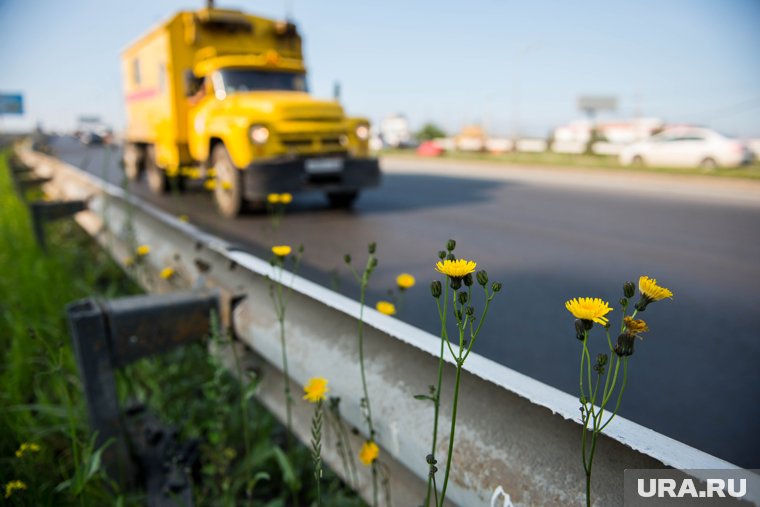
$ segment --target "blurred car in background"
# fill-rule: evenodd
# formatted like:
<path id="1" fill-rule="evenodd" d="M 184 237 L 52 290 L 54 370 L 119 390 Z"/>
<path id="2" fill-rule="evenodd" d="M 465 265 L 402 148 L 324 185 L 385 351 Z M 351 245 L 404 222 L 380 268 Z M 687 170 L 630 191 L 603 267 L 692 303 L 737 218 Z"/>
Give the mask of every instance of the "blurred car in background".
<path id="1" fill-rule="evenodd" d="M 110 143 L 113 135 L 111 128 L 100 120 L 98 116 L 83 116 L 78 119 L 78 124 L 74 135 L 83 144 L 88 146 L 93 145 L 97 145 Z"/>
<path id="2" fill-rule="evenodd" d="M 700 167 L 708 169 L 719 167 L 735 167 L 752 162 L 753 154 L 744 143 L 738 140 L 706 128 L 682 127 L 684 128 L 671 128 L 647 139 L 629 145 L 622 149 L 619 158 L 621 165 L 640 165 L 674 167 Z"/>

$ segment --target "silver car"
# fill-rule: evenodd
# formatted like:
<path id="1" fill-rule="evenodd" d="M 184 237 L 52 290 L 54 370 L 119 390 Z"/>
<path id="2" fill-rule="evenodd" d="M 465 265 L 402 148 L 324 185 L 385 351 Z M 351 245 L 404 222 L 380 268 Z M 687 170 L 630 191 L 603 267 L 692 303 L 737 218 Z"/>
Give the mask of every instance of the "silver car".
<path id="1" fill-rule="evenodd" d="M 624 148 L 619 155 L 621 165 L 640 165 L 671 167 L 700 167 L 708 169 L 719 167 L 735 167 L 752 162 L 753 155 L 746 145 L 738 140 L 724 135 L 713 130 L 704 128 L 682 127 L 668 129 L 648 139 L 634 143 Z"/>

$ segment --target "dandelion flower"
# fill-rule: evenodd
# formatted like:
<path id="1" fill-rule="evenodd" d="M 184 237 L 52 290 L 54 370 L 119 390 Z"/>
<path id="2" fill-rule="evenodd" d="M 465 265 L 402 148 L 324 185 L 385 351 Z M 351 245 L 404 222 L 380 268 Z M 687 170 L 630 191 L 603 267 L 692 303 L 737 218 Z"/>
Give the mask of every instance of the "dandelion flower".
<path id="1" fill-rule="evenodd" d="M 416 282 L 415 278 L 411 274 L 405 273 L 401 273 L 403 274 L 398 275 L 396 279 L 396 283 L 401 290 L 405 290 L 410 288 L 414 286 Z"/>
<path id="2" fill-rule="evenodd" d="M 650 331 L 649 330 L 648 326 L 644 320 L 634 319 L 628 316 L 624 316 L 624 324 L 627 331 L 635 335 L 639 333 Z"/>
<path id="3" fill-rule="evenodd" d="M 206 188 L 208 190 L 214 190 L 216 187 L 216 181 L 212 179 L 209 179 L 204 182 L 204 188 Z"/>
<path id="4" fill-rule="evenodd" d="M 271 193 L 267 195 L 267 202 L 271 204 L 277 204 L 281 202 L 281 198 L 280 194 L 275 193 Z"/>
<path id="5" fill-rule="evenodd" d="M 167 268 L 162 269 L 160 273 L 160 277 L 165 280 L 168 280 L 173 277 L 175 273 L 174 269 L 170 267 L 165 267 Z"/>
<path id="6" fill-rule="evenodd" d="M 673 293 L 669 289 L 659 286 L 656 279 L 644 275 L 639 278 L 639 290 L 642 296 L 635 306 L 638 311 L 644 311 L 648 304 L 667 298 L 673 298 Z"/>
<path id="7" fill-rule="evenodd" d="M 22 443 L 18 450 L 15 452 L 16 458 L 21 458 L 25 454 L 29 452 L 39 452 L 41 448 L 38 444 L 34 443 L 24 442 L 26 443 Z"/>
<path id="8" fill-rule="evenodd" d="M 377 445 L 372 441 L 366 441 L 362 446 L 359 452 L 359 458 L 362 463 L 366 466 L 370 466 L 377 458 L 379 453 L 379 449 Z"/>
<path id="9" fill-rule="evenodd" d="M 390 302 L 386 301 L 379 301 L 376 305 L 376 309 L 381 313 L 387 315 L 393 315 L 397 312 L 394 304 Z"/>
<path id="10" fill-rule="evenodd" d="M 231 182 L 227 180 L 223 180 L 221 184 L 221 188 L 224 190 L 231 190 L 233 186 Z"/>
<path id="11" fill-rule="evenodd" d="M 5 485 L 5 499 L 10 498 L 14 491 L 21 490 L 27 490 L 27 485 L 23 481 L 19 480 L 12 480 Z"/>
<path id="12" fill-rule="evenodd" d="M 279 246 L 274 246 L 272 247 L 272 251 L 276 256 L 281 258 L 285 257 L 291 253 L 292 249 L 290 246 L 284 245 L 277 245 Z"/>
<path id="13" fill-rule="evenodd" d="M 449 260 L 447 259 L 436 263 L 436 271 L 452 278 L 462 278 L 476 270 L 476 262 L 463 259 Z"/>
<path id="14" fill-rule="evenodd" d="M 134 265 L 135 263 L 135 259 L 132 257 L 130 256 L 124 259 L 124 264 L 126 267 L 130 267 Z"/>
<path id="15" fill-rule="evenodd" d="M 141 257 L 146 256 L 149 254 L 151 249 L 150 246 L 144 244 L 139 246 L 138 246 L 136 250 L 136 254 Z"/>
<path id="16" fill-rule="evenodd" d="M 304 387 L 304 393 L 303 399 L 312 403 L 316 403 L 325 399 L 326 394 L 329 390 L 327 386 L 328 381 L 324 378 L 320 377 L 315 377 L 310 379 L 308 383 Z"/>
<path id="17" fill-rule="evenodd" d="M 286 205 L 291 203 L 293 199 L 293 198 L 292 194 L 288 193 L 284 193 L 280 194 L 280 201 L 281 203 Z"/>
<path id="18" fill-rule="evenodd" d="M 608 303 L 599 298 L 582 297 L 570 300 L 565 303 L 566 309 L 578 319 L 590 321 L 598 323 L 604 326 L 609 322 L 605 315 L 613 310 Z"/>

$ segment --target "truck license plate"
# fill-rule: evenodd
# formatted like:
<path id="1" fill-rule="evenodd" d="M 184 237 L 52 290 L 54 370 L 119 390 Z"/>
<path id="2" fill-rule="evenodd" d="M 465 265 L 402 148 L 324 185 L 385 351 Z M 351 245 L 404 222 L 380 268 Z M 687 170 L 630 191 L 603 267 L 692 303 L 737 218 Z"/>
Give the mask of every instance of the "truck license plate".
<path id="1" fill-rule="evenodd" d="M 307 159 L 305 162 L 305 168 L 307 172 L 314 174 L 323 173 L 340 172 L 343 168 L 343 159 L 339 158 L 316 158 L 314 159 Z"/>

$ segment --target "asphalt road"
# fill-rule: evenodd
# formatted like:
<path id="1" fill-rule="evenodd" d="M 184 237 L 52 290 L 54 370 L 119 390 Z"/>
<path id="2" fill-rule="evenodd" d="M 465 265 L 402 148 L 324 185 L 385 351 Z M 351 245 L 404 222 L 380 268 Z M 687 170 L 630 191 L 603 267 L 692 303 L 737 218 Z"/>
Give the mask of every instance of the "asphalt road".
<path id="1" fill-rule="evenodd" d="M 210 195 L 198 190 L 162 197 L 151 195 L 143 182 L 132 187 L 135 192 L 172 213 L 189 215 L 190 221 L 267 258 L 272 242 L 305 245 L 304 276 L 354 297 L 358 293 L 342 261 L 345 252 L 363 260 L 368 242 L 377 241 L 380 263 L 372 282 L 371 302 L 383 297 L 399 272 L 410 272 L 419 282 L 407 295 L 398 317 L 437 335 L 437 312 L 428 290 L 437 253 L 449 237 L 457 239 L 457 256 L 473 259 L 504 285 L 475 348 L 478 353 L 563 390 L 577 395 L 580 345 L 575 338 L 572 319 L 563 302 L 575 296 L 599 296 L 617 308 L 623 282 L 647 273 L 675 292 L 675 299 L 652 304 L 643 315 L 651 329 L 630 360 L 629 383 L 622 405 L 622 416 L 746 468 L 760 468 L 760 366 L 760 309 L 760 201 L 711 199 L 709 190 L 685 196 L 668 181 L 631 178 L 627 190 L 596 188 L 596 173 L 578 173 L 574 184 L 547 184 L 522 177 L 478 175 L 465 164 L 446 164 L 446 171 L 473 171 L 471 178 L 436 174 L 426 162 L 391 160 L 381 188 L 364 193 L 354 211 L 329 210 L 322 195 L 297 196 L 275 238 L 271 236 L 266 215 L 250 214 L 233 221 L 216 216 Z M 122 181 L 116 149 L 86 148 L 66 138 L 53 141 L 55 152 L 60 158 L 118 184 Z M 591 354 L 606 350 L 604 334 L 596 328 Z"/>

